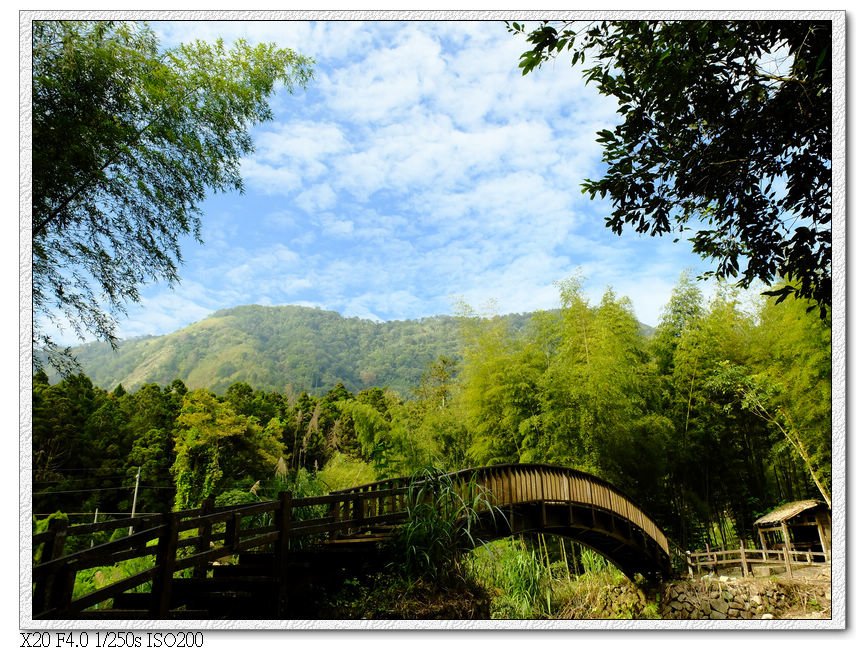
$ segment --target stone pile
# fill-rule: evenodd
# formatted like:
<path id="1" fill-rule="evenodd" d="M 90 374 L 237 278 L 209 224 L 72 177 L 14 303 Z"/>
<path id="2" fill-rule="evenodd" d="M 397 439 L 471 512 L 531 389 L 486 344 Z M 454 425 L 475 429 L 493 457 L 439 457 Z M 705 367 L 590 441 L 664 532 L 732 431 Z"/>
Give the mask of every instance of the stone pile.
<path id="1" fill-rule="evenodd" d="M 560 613 L 560 617 L 571 619 L 630 619 L 639 616 L 646 604 L 646 600 L 642 592 L 629 582 L 623 582 L 618 584 L 611 584 L 599 585 L 595 583 L 587 585 L 586 589 L 578 593 L 563 609 Z"/>
<path id="2" fill-rule="evenodd" d="M 704 620 L 708 619 L 721 620 L 738 619 L 745 620 L 774 618 L 793 604 L 790 589 L 783 584 L 771 581 L 739 580 L 723 576 L 695 581 L 687 581 L 670 584 L 665 588 L 660 605 L 661 618 L 674 619 Z"/>

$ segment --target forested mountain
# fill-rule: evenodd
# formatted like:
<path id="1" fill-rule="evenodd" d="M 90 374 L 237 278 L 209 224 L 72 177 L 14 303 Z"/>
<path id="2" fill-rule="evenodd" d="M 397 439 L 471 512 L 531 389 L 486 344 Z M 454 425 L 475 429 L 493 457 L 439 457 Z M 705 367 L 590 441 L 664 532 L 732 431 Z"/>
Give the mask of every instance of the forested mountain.
<path id="1" fill-rule="evenodd" d="M 634 498 L 680 546 L 725 545 L 753 534 L 753 520 L 779 503 L 816 496 L 831 505 L 831 325 L 804 301 L 767 299 L 756 312 L 743 310 L 735 291 L 723 287 L 707 302 L 694 280 L 683 276 L 651 337 L 644 336 L 628 299 L 608 291 L 597 305 L 590 304 L 576 281 L 561 284 L 561 309 L 521 317 L 438 319 L 403 324 L 376 324 L 313 310 L 249 307 L 223 312 L 163 339 L 165 357 L 204 367 L 217 368 L 234 356 L 265 377 L 265 349 L 313 350 L 330 363 L 318 378 L 370 367 L 349 360 L 371 358 L 378 349 L 383 369 L 405 356 L 420 375 L 402 396 L 383 384 L 353 390 L 337 380 L 315 395 L 300 389 L 269 388 L 253 374 L 247 383 L 227 374 L 217 379 L 233 382 L 222 393 L 188 386 L 179 377 L 197 377 L 192 373 L 155 377 L 135 388 L 133 380 L 105 390 L 81 374 L 52 384 L 42 371 L 33 377 L 33 467 L 35 512 L 127 512 L 140 471 L 139 505 L 144 512 L 193 507 L 210 495 L 222 500 L 274 498 L 281 488 L 306 495 L 408 474 L 430 466 L 446 470 L 502 463 L 549 463 L 585 471 L 608 480 Z M 457 356 L 437 356 L 424 366 L 420 355 L 437 353 L 431 342 L 445 343 L 450 327 Z M 393 349 L 373 346 L 377 336 L 394 342 Z M 316 347 L 319 341 L 338 342 L 336 347 Z"/>
<path id="2" fill-rule="evenodd" d="M 344 318 L 336 312 L 297 306 L 242 306 L 216 312 L 207 318 L 171 334 L 121 341 L 116 351 L 106 343 L 96 342 L 72 349 L 82 370 L 96 385 L 110 390 L 119 384 L 130 390 L 147 383 L 169 384 L 178 378 L 191 388 L 205 388 L 221 393 L 235 382 L 245 382 L 260 389 L 321 394 L 339 382 L 354 392 L 370 386 L 388 387 L 406 396 L 418 383 L 424 371 L 439 356 L 458 357 L 460 348 L 458 318 L 441 316 L 411 321 L 374 322 L 357 318 Z M 503 316 L 515 329 L 521 329 L 529 319 L 529 314 Z"/>

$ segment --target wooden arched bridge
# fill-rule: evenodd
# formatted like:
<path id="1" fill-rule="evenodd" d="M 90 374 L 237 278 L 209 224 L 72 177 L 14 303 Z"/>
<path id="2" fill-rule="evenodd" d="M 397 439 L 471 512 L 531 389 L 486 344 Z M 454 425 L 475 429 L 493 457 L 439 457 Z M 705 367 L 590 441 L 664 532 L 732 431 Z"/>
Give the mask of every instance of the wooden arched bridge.
<path id="1" fill-rule="evenodd" d="M 290 493 L 281 493 L 278 500 L 243 506 L 215 507 L 207 501 L 198 509 L 85 525 L 67 526 L 63 520 L 52 521 L 48 531 L 33 536 L 33 617 L 54 619 L 209 618 L 306 618 L 311 613 L 303 611 L 304 589 L 335 583 L 363 567 L 383 569 L 387 562 L 386 543 L 396 527 L 408 520 L 411 502 L 431 493 L 417 479 L 397 478 L 339 491 L 323 496 L 293 499 Z M 519 464 L 466 469 L 448 476 L 450 483 L 467 503 L 482 495 L 482 507 L 471 537 L 474 543 L 530 532 L 557 534 L 570 537 L 602 554 L 629 576 L 664 577 L 670 573 L 669 543 L 660 528 L 623 493 L 600 478 L 575 470 L 547 465 Z M 103 575 L 118 575 L 113 583 L 82 595 L 75 591 L 76 573 L 104 566 Z M 105 544 L 90 546 L 93 533 L 129 529 L 130 534 Z"/>

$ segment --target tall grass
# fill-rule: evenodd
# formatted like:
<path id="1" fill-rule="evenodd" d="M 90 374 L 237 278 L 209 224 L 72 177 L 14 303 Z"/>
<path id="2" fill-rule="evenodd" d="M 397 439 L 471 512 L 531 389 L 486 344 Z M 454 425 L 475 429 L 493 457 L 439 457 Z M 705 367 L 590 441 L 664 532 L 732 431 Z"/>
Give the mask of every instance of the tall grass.
<path id="1" fill-rule="evenodd" d="M 549 567 L 545 565 L 539 550 L 528 547 L 523 538 L 501 540 L 476 549 L 472 556 L 471 574 L 474 579 L 486 587 L 492 594 L 491 613 L 492 618 L 507 619 L 531 619 L 548 617 L 552 614 L 553 582 L 550 577 Z"/>
<path id="2" fill-rule="evenodd" d="M 408 521 L 399 528 L 393 538 L 393 546 L 396 558 L 393 564 L 404 577 L 411 579 L 424 579 L 443 585 L 465 580 L 464 554 L 478 543 L 475 536 L 484 512 L 496 517 L 497 509 L 490 502 L 487 492 L 478 485 L 475 478 L 455 480 L 454 477 L 434 468 L 426 468 L 412 475 L 407 495 Z"/>
<path id="3" fill-rule="evenodd" d="M 580 618 L 641 618 L 652 617 L 626 578 L 616 567 L 595 551 L 575 543 L 569 545 L 570 553 L 563 540 L 553 543 L 545 536 L 498 540 L 474 550 L 470 567 L 470 576 L 491 594 L 491 618 L 508 619 Z"/>

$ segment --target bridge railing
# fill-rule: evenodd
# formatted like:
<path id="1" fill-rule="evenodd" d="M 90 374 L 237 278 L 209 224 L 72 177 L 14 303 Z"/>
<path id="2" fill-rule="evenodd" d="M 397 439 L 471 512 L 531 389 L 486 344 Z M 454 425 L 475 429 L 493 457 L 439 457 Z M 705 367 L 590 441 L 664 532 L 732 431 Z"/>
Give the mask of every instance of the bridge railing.
<path id="1" fill-rule="evenodd" d="M 90 524 L 70 526 L 64 519 L 51 520 L 47 531 L 32 536 L 34 562 L 32 572 L 34 617 L 51 618 L 74 616 L 128 591 L 150 585 L 152 615 L 162 617 L 168 612 L 172 577 L 179 572 L 202 578 L 213 561 L 258 549 L 275 550 L 278 563 L 287 561 L 287 554 L 303 545 L 308 539 L 324 539 L 377 525 L 390 525 L 404 520 L 405 488 L 367 489 L 360 493 L 328 495 L 296 499 L 286 492 L 277 500 L 242 506 L 214 507 L 212 501 L 206 501 L 201 508 Z M 107 585 L 83 594 L 75 593 L 76 576 L 80 571 L 103 567 L 123 576 Z M 119 539 L 86 547 L 99 532 L 123 534 Z M 302 509 L 314 515 L 300 518 L 295 515 Z"/>
<path id="2" fill-rule="evenodd" d="M 151 615 L 164 618 L 169 608 L 172 578 L 178 571 L 204 578 L 212 561 L 257 549 L 274 550 L 278 570 L 288 562 L 289 553 L 312 539 L 323 540 L 405 522 L 412 478 L 397 478 L 368 484 L 322 496 L 294 499 L 289 492 L 281 493 L 278 500 L 243 506 L 215 507 L 210 500 L 197 509 L 71 527 L 63 520 L 53 520 L 48 531 L 32 536 L 34 559 L 32 571 L 34 617 L 70 617 L 107 601 L 124 592 L 149 585 Z M 471 502 L 480 490 L 493 507 L 517 506 L 523 503 L 576 502 L 615 514 L 643 530 L 667 554 L 668 543 L 660 528 L 620 491 L 604 481 L 582 472 L 549 465 L 523 465 L 493 466 L 464 470 L 449 475 L 460 489 L 476 493 L 462 495 Z M 98 567 L 110 567 L 123 576 L 110 584 L 83 594 L 74 593 L 77 573 Z M 126 529 L 130 533 L 113 541 L 78 550 L 98 532 L 113 533 Z"/>
<path id="3" fill-rule="evenodd" d="M 572 469 L 543 464 L 509 464 L 488 466 L 461 470 L 450 474 L 455 483 L 475 484 L 479 490 L 484 490 L 492 505 L 501 507 L 536 502 L 578 502 L 616 515 L 640 528 L 669 556 L 669 542 L 660 527 L 627 496 L 611 484 L 590 474 Z M 336 492 L 342 494 L 362 493 L 395 487 L 408 487 L 409 479 L 401 478 L 376 482 Z"/>

